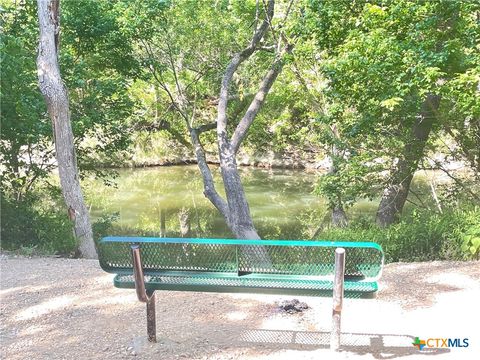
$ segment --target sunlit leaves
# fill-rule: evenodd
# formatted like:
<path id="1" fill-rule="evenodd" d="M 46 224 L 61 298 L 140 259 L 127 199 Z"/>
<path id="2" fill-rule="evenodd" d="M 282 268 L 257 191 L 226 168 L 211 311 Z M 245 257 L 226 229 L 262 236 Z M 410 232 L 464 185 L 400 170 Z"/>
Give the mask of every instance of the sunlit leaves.
<path id="1" fill-rule="evenodd" d="M 325 92 L 328 111 L 321 116 L 325 124 L 336 125 L 343 145 L 348 149 L 357 151 L 365 157 L 362 161 L 366 162 L 383 158 L 385 169 L 411 139 L 411 125 L 419 114 L 421 104 L 429 93 L 441 95 L 442 113 L 437 114 L 434 129 L 438 131 L 450 121 L 459 121 L 453 127 L 462 128 L 466 135 L 460 142 L 469 142 L 464 144 L 471 158 L 476 159 L 474 138 L 470 135 L 477 129 L 472 112 L 478 102 L 478 93 L 472 73 L 478 66 L 475 55 L 478 51 L 479 25 L 474 19 L 480 8 L 476 1 L 409 1 L 405 0 L 385 1 L 311 1 L 307 4 L 306 13 L 308 28 L 304 29 L 304 36 L 307 40 L 316 42 L 316 53 L 322 53 L 321 70 L 329 82 Z M 337 163 L 338 172 L 323 179 L 319 187 L 325 196 L 343 196 L 348 198 L 349 187 L 356 191 L 357 184 L 353 175 L 358 172 L 351 164 L 354 158 L 346 156 Z M 360 183 L 365 184 L 365 179 L 359 179 Z M 450 120 L 446 118 L 444 114 L 449 114 Z M 462 74 L 469 74 L 466 79 Z"/>

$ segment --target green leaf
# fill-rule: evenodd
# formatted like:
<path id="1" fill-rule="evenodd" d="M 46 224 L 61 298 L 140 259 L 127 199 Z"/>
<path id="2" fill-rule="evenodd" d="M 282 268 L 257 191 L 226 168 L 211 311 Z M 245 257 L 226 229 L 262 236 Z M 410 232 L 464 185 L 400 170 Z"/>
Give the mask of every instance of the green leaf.
<path id="1" fill-rule="evenodd" d="M 380 102 L 380 105 L 385 108 L 391 111 L 397 106 L 404 101 L 403 100 L 403 99 L 399 97 L 392 97 L 394 98 L 387 99 Z"/>

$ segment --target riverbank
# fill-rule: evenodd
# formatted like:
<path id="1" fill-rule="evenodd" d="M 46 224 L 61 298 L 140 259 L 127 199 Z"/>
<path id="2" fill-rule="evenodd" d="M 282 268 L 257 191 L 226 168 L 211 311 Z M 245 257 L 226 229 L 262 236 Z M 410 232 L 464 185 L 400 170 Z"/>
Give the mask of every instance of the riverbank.
<path id="1" fill-rule="evenodd" d="M 244 166 L 273 169 L 281 169 L 294 170 L 299 169 L 316 172 L 326 172 L 330 170 L 331 160 L 325 150 L 311 144 L 303 148 L 288 146 L 284 149 L 276 151 L 271 149 L 255 150 L 248 148 L 240 148 L 237 158 L 237 165 Z M 155 137 L 147 146 L 138 144 L 120 155 L 118 159 L 98 159 L 98 166 L 106 167 L 133 168 L 185 165 L 196 164 L 197 160 L 193 151 L 170 140 L 160 137 Z M 449 171 L 454 171 L 466 168 L 465 163 L 458 161 L 452 161 L 450 157 L 442 153 L 429 154 L 432 170 L 437 167 L 435 163 L 441 164 L 443 168 Z M 219 165 L 219 159 L 215 145 L 211 144 L 205 147 L 205 152 L 207 163 L 213 165 Z"/>
<path id="2" fill-rule="evenodd" d="M 170 359 L 303 359 L 333 358 L 328 349 L 331 311 L 331 298 L 300 297 L 311 307 L 303 313 L 293 315 L 281 312 L 276 304 L 287 297 L 201 293 L 161 292 L 157 297 L 157 318 L 158 342 L 152 345 L 145 340 L 145 306 L 138 302 L 133 291 L 117 289 L 112 286 L 113 275 L 102 272 L 97 261 L 50 258 L 8 258 L 4 256 L 0 259 L 1 273 L 1 358 L 14 360 L 25 359 Z M 441 359 L 469 359 L 480 350 L 480 336 L 476 328 L 480 318 L 476 302 L 480 295 L 480 262 L 435 262 L 421 263 L 396 263 L 386 265 L 377 298 L 373 300 L 346 299 L 344 304 L 342 350 L 336 358 L 360 358 L 365 359 L 394 358 L 422 359 L 426 355 Z M 420 352 L 411 344 L 417 336 L 424 340 L 431 337 L 469 338 L 469 348 L 448 348 L 430 349 Z"/>
<path id="3" fill-rule="evenodd" d="M 320 150 L 310 149 L 303 149 L 300 151 L 293 149 L 289 151 L 279 152 L 270 151 L 262 152 L 248 152 L 240 150 L 237 159 L 238 166 L 247 166 L 271 169 L 286 169 L 291 170 L 300 169 L 323 172 L 328 171 L 330 164 L 330 159 L 323 154 Z M 167 151 L 163 150 L 161 155 L 150 156 L 150 154 L 139 151 L 134 152 L 130 158 L 122 160 L 113 164 L 116 167 L 138 168 L 145 167 L 168 166 L 197 164 L 197 160 L 192 152 L 175 150 Z M 207 163 L 211 165 L 219 165 L 218 155 L 214 152 L 206 152 Z"/>

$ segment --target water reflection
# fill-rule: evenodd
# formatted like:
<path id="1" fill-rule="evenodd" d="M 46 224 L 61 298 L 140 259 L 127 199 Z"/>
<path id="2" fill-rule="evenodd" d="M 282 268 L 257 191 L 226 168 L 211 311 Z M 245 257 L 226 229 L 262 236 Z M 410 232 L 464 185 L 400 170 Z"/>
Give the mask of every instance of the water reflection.
<path id="1" fill-rule="evenodd" d="M 94 189 L 87 197 L 91 204 L 91 213 L 94 218 L 107 214 L 119 213 L 119 219 L 112 235 L 134 235 L 212 237 L 232 237 L 220 214 L 203 195 L 203 184 L 196 165 L 178 166 L 120 170 L 116 188 L 105 186 L 99 182 L 95 184 Z M 325 200 L 312 193 L 317 175 L 300 170 L 266 169 L 243 167 L 240 171 L 256 228 L 263 238 L 297 239 L 311 237 L 328 214 Z M 378 202 L 364 200 L 357 203 L 349 212 L 349 216 L 374 216 Z M 219 169 L 215 167 L 213 171 L 218 191 L 223 195 Z M 420 182 L 416 189 L 420 191 L 429 191 Z"/>

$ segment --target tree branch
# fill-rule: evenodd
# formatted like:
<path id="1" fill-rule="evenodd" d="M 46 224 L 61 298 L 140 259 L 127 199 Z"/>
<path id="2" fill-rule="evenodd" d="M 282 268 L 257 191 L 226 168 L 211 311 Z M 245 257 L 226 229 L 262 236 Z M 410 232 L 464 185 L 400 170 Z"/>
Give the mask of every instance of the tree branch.
<path id="1" fill-rule="evenodd" d="M 274 11 L 274 0 L 269 0 L 265 18 L 260 26 L 255 32 L 249 45 L 239 53 L 235 54 L 227 67 L 222 80 L 219 101 L 218 107 L 217 128 L 218 139 L 220 147 L 229 146 L 227 135 L 227 117 L 228 95 L 228 89 L 233 76 L 240 64 L 251 56 L 255 50 L 258 44 L 265 34 L 269 26 L 269 19 L 273 17 Z"/>
<path id="2" fill-rule="evenodd" d="M 469 193 L 472 197 L 478 201 L 480 201 L 480 197 L 463 184 L 463 182 L 452 174 L 449 170 L 442 166 L 442 164 L 438 161 L 429 157 L 428 158 L 437 166 L 435 167 L 443 172 L 458 185 L 464 190 Z"/>
<path id="3" fill-rule="evenodd" d="M 167 86 L 158 76 L 155 70 L 151 66 L 151 72 L 155 79 L 163 90 L 166 92 L 171 102 L 171 104 L 178 112 L 187 123 L 188 125 L 188 118 L 187 116 L 180 107 L 177 103 L 171 92 Z"/>
<path id="4" fill-rule="evenodd" d="M 257 49 L 262 51 L 274 53 L 276 48 L 276 46 L 275 45 L 271 45 L 269 46 L 265 46 L 257 47 L 259 48 Z"/>
<path id="5" fill-rule="evenodd" d="M 204 132 L 212 130 L 216 128 L 217 124 L 216 122 L 211 122 L 213 123 L 204 124 L 196 128 L 192 129 L 193 130 L 198 134 L 200 134 Z"/>
<path id="6" fill-rule="evenodd" d="M 171 47 L 169 43 L 169 41 L 167 41 L 167 47 L 168 51 L 167 51 L 171 68 L 174 76 L 176 87 L 178 92 L 178 96 L 180 100 L 180 106 L 182 109 L 182 111 L 184 111 L 185 103 L 186 100 L 183 93 L 178 77 L 175 64 L 173 58 Z"/>
<path id="7" fill-rule="evenodd" d="M 199 168 L 203 179 L 204 187 L 204 194 L 212 203 L 219 211 L 225 219 L 228 225 L 229 223 L 229 212 L 227 202 L 220 196 L 216 190 L 214 183 L 212 174 L 210 169 L 208 166 L 205 155 L 205 152 L 202 146 L 199 138 L 199 134 L 196 129 L 190 128 L 189 130 L 196 155 Z"/>
<path id="8" fill-rule="evenodd" d="M 249 128 L 262 106 L 269 91 L 275 80 L 281 71 L 283 66 L 283 56 L 276 59 L 262 81 L 260 87 L 242 119 L 235 130 L 231 140 L 231 145 L 234 153 L 237 153 L 240 146 Z M 287 44 L 287 51 L 290 51 L 290 48 Z"/>
<path id="9" fill-rule="evenodd" d="M 181 107 L 178 104 L 175 98 L 163 79 L 161 74 L 162 73 L 158 74 L 154 66 L 150 63 L 149 69 L 154 78 L 160 86 L 167 94 L 169 98 L 171 103 L 182 117 L 188 123 L 188 118 Z M 150 48 L 149 44 L 144 41 L 140 39 L 141 42 L 151 62 L 154 58 L 152 50 Z M 172 71 L 176 71 L 173 68 Z"/>

